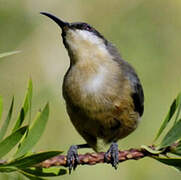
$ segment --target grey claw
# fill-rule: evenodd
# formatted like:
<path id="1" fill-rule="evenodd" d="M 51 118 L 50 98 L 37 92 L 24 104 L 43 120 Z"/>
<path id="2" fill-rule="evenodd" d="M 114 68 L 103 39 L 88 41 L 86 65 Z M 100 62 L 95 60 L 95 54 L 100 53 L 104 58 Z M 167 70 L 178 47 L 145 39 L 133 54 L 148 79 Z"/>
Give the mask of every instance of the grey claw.
<path id="1" fill-rule="evenodd" d="M 117 143 L 112 143 L 108 151 L 105 153 L 104 158 L 107 163 L 109 163 L 110 162 L 112 166 L 116 169 L 117 169 L 117 166 L 119 162 L 119 156 L 118 158 L 119 152 Z M 110 155 L 110 159 L 109 157 Z"/>
<path id="2" fill-rule="evenodd" d="M 78 162 L 79 164 L 79 159 L 78 155 L 77 150 L 78 149 L 76 145 L 72 145 L 69 149 L 67 155 L 67 165 L 69 170 L 69 174 L 71 174 L 72 169 L 75 170 L 77 166 Z"/>

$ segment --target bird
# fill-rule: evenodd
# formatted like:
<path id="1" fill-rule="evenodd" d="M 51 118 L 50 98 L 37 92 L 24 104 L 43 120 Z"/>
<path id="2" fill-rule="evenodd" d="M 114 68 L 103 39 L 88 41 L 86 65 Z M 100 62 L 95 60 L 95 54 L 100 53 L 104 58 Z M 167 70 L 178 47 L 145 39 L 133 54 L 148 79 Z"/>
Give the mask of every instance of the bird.
<path id="1" fill-rule="evenodd" d="M 71 173 L 72 169 L 75 169 L 79 161 L 78 153 L 78 149 L 83 148 L 91 148 L 97 152 L 106 151 L 104 158 L 106 162 L 110 162 L 116 170 L 119 162 L 118 154 L 119 152 L 117 141 L 126 137 L 136 129 L 143 114 L 144 108 L 144 95 L 142 86 L 139 78 L 133 67 L 126 61 L 122 58 L 117 48 L 92 26 L 84 22 L 76 22 L 70 23 L 64 21 L 52 14 L 45 12 L 39 12 L 43 15 L 47 16 L 57 24 L 61 29 L 61 35 L 70 60 L 70 64 L 63 81 L 62 92 L 66 105 L 67 112 L 72 123 L 79 134 L 83 137 L 86 142 L 85 144 L 71 145 L 67 153 L 67 165 L 69 168 L 69 173 Z"/>

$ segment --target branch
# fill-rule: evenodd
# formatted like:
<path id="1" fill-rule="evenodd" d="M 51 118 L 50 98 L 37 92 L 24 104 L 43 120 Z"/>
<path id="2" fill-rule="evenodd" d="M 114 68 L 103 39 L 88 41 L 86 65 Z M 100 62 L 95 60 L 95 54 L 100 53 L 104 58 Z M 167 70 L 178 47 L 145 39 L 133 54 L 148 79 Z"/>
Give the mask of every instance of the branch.
<path id="1" fill-rule="evenodd" d="M 94 165 L 98 163 L 110 163 L 110 156 L 108 162 L 104 160 L 104 152 L 99 152 L 101 153 L 92 153 L 80 154 L 79 157 L 79 163 L 78 161 L 77 165 Z M 153 154 L 149 153 L 143 149 L 128 149 L 130 150 L 119 151 L 119 163 L 120 163 L 127 160 L 137 160 L 143 158 L 147 156 L 151 156 Z M 47 160 L 46 160 L 39 164 L 35 166 L 37 167 L 48 168 L 54 166 L 62 166 L 67 167 L 66 160 L 66 156 L 64 155 L 59 155 Z"/>

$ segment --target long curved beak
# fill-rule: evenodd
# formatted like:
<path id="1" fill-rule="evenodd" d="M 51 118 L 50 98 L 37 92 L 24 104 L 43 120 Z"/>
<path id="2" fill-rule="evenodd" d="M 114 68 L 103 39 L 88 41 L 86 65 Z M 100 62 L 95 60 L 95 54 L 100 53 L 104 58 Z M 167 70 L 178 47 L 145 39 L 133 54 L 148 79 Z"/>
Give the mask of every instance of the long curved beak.
<path id="1" fill-rule="evenodd" d="M 43 12 L 41 12 L 39 13 L 48 17 L 58 24 L 59 26 L 59 28 L 60 26 L 62 30 L 66 27 L 70 26 L 69 25 L 69 23 L 67 22 L 65 22 L 53 15 L 49 13 Z"/>

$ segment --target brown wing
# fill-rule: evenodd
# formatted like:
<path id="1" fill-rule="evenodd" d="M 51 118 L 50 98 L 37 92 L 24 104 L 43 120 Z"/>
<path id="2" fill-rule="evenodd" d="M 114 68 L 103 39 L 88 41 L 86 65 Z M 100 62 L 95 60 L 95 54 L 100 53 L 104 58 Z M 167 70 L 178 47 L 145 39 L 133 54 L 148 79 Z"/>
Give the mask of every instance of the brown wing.
<path id="1" fill-rule="evenodd" d="M 142 116 L 144 109 L 144 96 L 143 89 L 141 85 L 140 81 L 133 67 L 127 62 L 122 59 L 119 53 L 114 45 L 113 45 L 109 42 L 107 42 L 107 48 L 110 53 L 114 57 L 113 60 L 117 62 L 120 66 L 120 68 L 124 73 L 126 78 L 129 79 L 130 82 L 132 87 L 132 96 L 135 108 L 135 111 L 139 113 L 140 116 Z"/>

